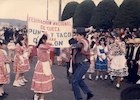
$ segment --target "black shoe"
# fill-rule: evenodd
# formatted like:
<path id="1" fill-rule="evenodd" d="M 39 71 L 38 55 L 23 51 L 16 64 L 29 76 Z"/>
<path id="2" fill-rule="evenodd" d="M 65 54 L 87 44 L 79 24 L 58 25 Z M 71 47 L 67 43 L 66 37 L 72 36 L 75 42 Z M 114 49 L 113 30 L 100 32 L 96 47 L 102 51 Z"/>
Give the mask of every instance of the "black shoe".
<path id="1" fill-rule="evenodd" d="M 3 98 L 6 98 L 8 95 L 8 93 L 4 92 L 3 94 Z"/>
<path id="2" fill-rule="evenodd" d="M 0 100 L 3 100 L 3 98 L 4 97 L 0 96 Z"/>
<path id="3" fill-rule="evenodd" d="M 80 99 L 76 99 L 78 100 L 82 100 L 82 98 L 78 98 Z"/>
<path id="4" fill-rule="evenodd" d="M 114 80 L 109 81 L 111 82 L 112 85 L 114 82 Z"/>
<path id="5" fill-rule="evenodd" d="M 91 93 L 87 93 L 87 100 L 90 100 L 94 95 Z"/>
<path id="6" fill-rule="evenodd" d="M 8 93 L 4 92 L 3 95 L 8 95 Z"/>

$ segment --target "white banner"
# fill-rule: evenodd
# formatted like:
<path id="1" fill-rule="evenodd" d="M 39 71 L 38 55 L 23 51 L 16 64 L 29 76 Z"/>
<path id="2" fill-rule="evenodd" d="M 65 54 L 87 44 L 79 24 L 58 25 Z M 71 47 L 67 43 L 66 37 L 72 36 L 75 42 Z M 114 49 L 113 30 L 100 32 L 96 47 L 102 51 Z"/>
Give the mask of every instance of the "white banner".
<path id="1" fill-rule="evenodd" d="M 68 41 L 71 37 L 72 39 L 72 28 L 73 26 L 72 19 L 69 19 L 65 21 L 50 21 L 48 20 L 46 21 L 32 17 L 28 17 L 28 33 L 29 45 L 37 45 L 38 42 L 42 35 L 42 34 L 46 34 L 48 37 L 48 42 L 51 43 L 53 47 L 61 48 L 65 47 L 69 47 L 69 45 Z"/>

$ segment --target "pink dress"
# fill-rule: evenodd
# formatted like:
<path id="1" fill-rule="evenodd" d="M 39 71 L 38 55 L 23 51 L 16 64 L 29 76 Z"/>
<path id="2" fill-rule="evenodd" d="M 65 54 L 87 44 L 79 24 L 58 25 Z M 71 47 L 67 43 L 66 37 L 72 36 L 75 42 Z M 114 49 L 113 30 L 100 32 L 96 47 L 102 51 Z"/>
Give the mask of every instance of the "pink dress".
<path id="1" fill-rule="evenodd" d="M 30 67 L 29 58 L 31 50 L 29 46 L 27 45 L 23 45 L 23 49 L 24 51 L 23 50 L 24 63 L 27 65 L 24 66 L 24 70 L 25 72 L 29 71 Z"/>
<path id="2" fill-rule="evenodd" d="M 54 77 L 52 73 L 51 72 L 51 67 L 49 62 L 50 58 L 50 54 L 49 49 L 51 48 L 47 45 L 41 44 L 37 50 L 37 53 L 38 61 L 36 65 L 32 81 L 31 91 L 32 90 L 36 93 L 49 93 L 53 91 L 52 86 L 52 82 L 54 79 Z M 48 70 L 43 70 L 46 69 Z M 46 62 L 46 66 L 45 64 Z"/>
<path id="3" fill-rule="evenodd" d="M 24 55 L 24 51 L 25 51 L 24 47 L 19 45 L 18 43 L 16 46 L 16 51 L 15 49 L 16 54 L 15 52 L 14 63 L 14 73 L 24 73 L 28 71 L 30 69 L 28 69 L 30 65 L 29 62 L 29 61 Z M 27 68 L 27 69 L 26 70 L 26 68 Z"/>
<path id="4" fill-rule="evenodd" d="M 6 63 L 8 60 L 8 58 L 5 54 L 1 48 L 0 50 L 0 84 L 8 84 L 10 80 L 9 73 L 7 71 L 5 62 Z"/>

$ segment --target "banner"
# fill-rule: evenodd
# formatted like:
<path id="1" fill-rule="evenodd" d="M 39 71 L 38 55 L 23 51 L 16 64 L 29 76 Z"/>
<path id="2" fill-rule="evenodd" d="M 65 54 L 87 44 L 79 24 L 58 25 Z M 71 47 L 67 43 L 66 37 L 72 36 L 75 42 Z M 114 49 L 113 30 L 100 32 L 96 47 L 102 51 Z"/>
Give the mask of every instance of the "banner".
<path id="1" fill-rule="evenodd" d="M 47 42 L 51 43 L 53 47 L 61 48 L 68 47 L 69 47 L 69 45 L 68 40 L 72 38 L 72 28 L 73 26 L 72 19 L 69 19 L 65 21 L 50 21 L 48 20 L 46 21 L 32 17 L 28 17 L 27 19 L 28 23 L 28 31 L 29 45 L 37 45 L 39 40 L 42 36 L 44 34 L 45 34 L 49 37 L 48 38 Z"/>

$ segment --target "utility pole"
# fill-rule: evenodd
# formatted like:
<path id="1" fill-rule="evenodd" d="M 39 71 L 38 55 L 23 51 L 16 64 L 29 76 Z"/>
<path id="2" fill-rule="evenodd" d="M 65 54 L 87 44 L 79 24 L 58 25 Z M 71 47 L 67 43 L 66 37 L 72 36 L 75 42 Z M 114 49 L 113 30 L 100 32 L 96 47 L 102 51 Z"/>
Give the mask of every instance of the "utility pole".
<path id="1" fill-rule="evenodd" d="M 58 20 L 61 21 L 61 5 L 62 7 L 61 3 L 62 5 L 62 0 L 59 0 L 59 7 L 58 16 Z M 55 48 L 55 52 L 58 57 L 60 54 L 60 48 Z"/>
<path id="2" fill-rule="evenodd" d="M 46 14 L 46 20 L 48 20 L 48 0 L 46 0 L 47 5 Z"/>
<path id="3" fill-rule="evenodd" d="M 61 10 L 62 4 L 62 0 L 59 0 L 59 11 L 58 18 L 59 16 L 59 21 L 61 21 Z"/>

